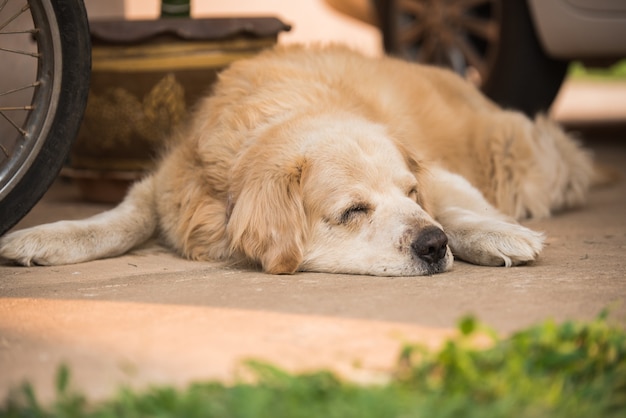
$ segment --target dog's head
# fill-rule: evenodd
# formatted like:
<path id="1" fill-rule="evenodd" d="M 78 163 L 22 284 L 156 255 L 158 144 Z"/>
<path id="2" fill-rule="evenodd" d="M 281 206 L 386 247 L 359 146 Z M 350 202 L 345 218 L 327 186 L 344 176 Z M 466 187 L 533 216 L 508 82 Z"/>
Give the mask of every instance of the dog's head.
<path id="1" fill-rule="evenodd" d="M 265 130 L 243 151 L 233 169 L 231 194 L 234 201 L 227 228 L 233 250 L 260 262 L 265 272 L 278 274 L 309 271 L 396 276 L 433 274 L 444 271 L 452 265 L 452 258 L 447 239 L 440 226 L 427 212 L 428 200 L 421 183 L 426 171 L 404 147 L 392 140 L 381 126 L 362 120 L 327 116 L 289 121 Z"/>

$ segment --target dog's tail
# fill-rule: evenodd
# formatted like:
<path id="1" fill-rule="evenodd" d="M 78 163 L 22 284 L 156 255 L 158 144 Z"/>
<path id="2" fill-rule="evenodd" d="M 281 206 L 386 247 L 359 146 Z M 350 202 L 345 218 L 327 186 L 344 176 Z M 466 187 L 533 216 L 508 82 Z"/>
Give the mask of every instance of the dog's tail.
<path id="1" fill-rule="evenodd" d="M 134 184 L 122 203 L 108 211 L 83 220 L 71 221 L 62 221 L 21 230 L 0 237 L 0 257 L 24 265 L 56 265 L 77 263 L 120 255 L 145 242 L 155 234 L 158 224 L 154 192 L 154 175 Z"/>

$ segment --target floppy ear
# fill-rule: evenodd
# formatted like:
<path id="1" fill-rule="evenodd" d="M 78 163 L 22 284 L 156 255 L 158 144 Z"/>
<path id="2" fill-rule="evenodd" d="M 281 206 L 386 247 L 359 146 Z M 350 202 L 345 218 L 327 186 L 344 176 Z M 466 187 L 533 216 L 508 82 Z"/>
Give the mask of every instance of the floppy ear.
<path id="1" fill-rule="evenodd" d="M 261 263 L 264 271 L 271 274 L 291 274 L 296 271 L 303 259 L 303 245 L 306 233 L 306 222 L 302 197 L 301 178 L 305 163 L 304 157 L 295 157 L 292 152 L 259 145 L 250 148 L 239 160 L 234 168 L 231 194 L 235 200 L 227 227 L 232 251 L 243 253 L 248 257 Z"/>
<path id="2" fill-rule="evenodd" d="M 428 178 L 428 169 L 425 162 L 419 159 L 417 155 L 406 147 L 406 146 L 398 141 L 396 141 L 396 146 L 403 156 L 408 168 L 415 177 L 418 183 L 417 196 L 417 202 L 426 212 L 430 213 L 430 206 L 428 196 L 428 191 L 426 185 Z"/>

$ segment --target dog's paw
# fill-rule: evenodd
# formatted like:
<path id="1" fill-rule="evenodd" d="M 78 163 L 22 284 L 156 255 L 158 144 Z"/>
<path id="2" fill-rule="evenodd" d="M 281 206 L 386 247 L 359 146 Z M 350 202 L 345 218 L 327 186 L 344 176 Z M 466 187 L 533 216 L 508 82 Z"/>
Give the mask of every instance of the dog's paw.
<path id="1" fill-rule="evenodd" d="M 542 233 L 536 232 L 518 224 L 493 220 L 489 222 L 481 223 L 472 228 L 455 233 L 451 239 L 451 247 L 454 255 L 460 259 L 475 264 L 489 266 L 504 266 L 508 267 L 527 263 L 535 260 L 543 248 L 544 237 Z"/>
<path id="2" fill-rule="evenodd" d="M 0 237 L 0 259 L 5 259 L 24 266 L 43 265 L 54 265 L 69 264 L 74 262 L 72 255 L 73 247 L 62 238 L 68 231 L 56 223 L 20 230 Z"/>

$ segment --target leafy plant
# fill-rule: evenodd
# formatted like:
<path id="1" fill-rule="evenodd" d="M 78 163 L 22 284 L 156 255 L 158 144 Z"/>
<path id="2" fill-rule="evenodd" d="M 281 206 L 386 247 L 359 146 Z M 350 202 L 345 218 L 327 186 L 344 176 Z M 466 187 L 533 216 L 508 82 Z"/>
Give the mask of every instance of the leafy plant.
<path id="1" fill-rule="evenodd" d="M 18 393 L 11 395 L 0 409 L 1 417 L 222 417 L 244 418 L 253 417 L 291 418 L 322 417 L 470 417 L 622 417 L 626 412 L 626 333 L 623 328 L 609 325 L 605 312 L 594 321 L 586 323 L 568 322 L 559 325 L 550 320 L 502 339 L 470 316 L 459 321 L 458 336 L 448 341 L 438 350 L 433 351 L 421 346 L 407 346 L 401 351 L 395 372 L 388 384 L 366 386 L 344 381 L 327 371 L 293 375 L 265 363 L 251 361 L 246 364 L 256 377 L 256 382 L 227 385 L 216 382 L 196 383 L 183 390 L 166 387 L 157 387 L 141 393 L 123 388 L 115 398 L 103 403 L 90 403 L 81 395 L 71 391 L 69 370 L 61 366 L 56 379 L 57 395 L 55 403 L 49 406 L 40 405 L 31 386 L 25 385 Z"/>
<path id="2" fill-rule="evenodd" d="M 587 67 L 579 62 L 573 62 L 569 68 L 569 75 L 575 79 L 602 81 L 626 81 L 626 60 L 621 60 L 608 67 Z"/>

